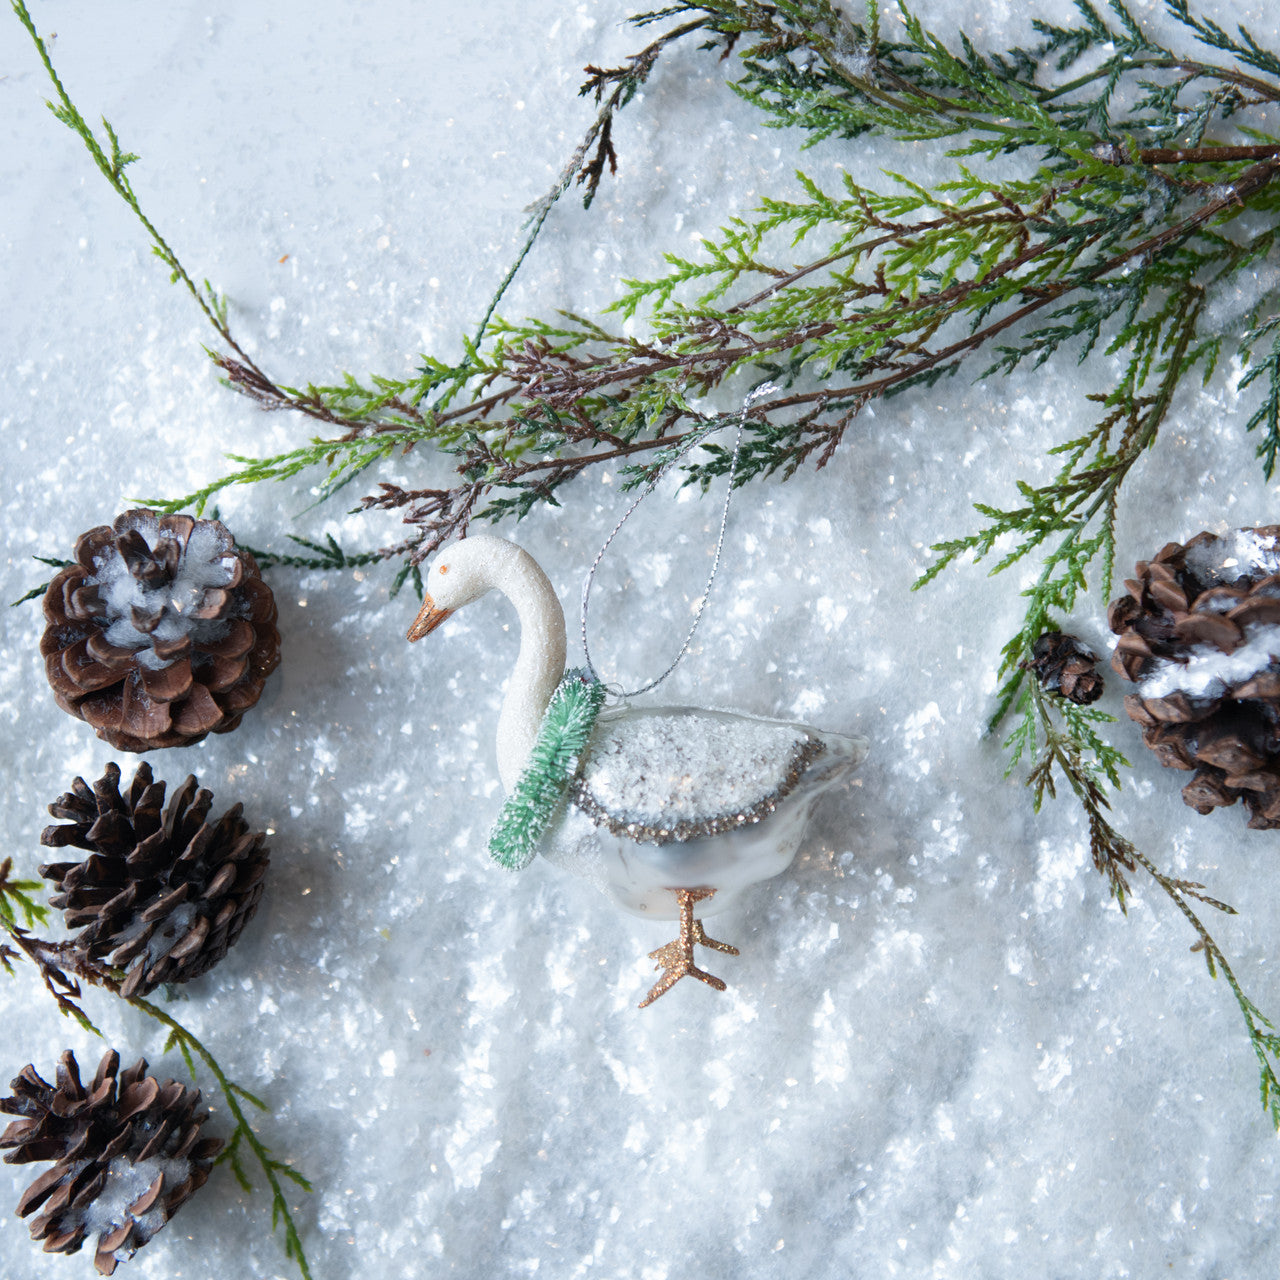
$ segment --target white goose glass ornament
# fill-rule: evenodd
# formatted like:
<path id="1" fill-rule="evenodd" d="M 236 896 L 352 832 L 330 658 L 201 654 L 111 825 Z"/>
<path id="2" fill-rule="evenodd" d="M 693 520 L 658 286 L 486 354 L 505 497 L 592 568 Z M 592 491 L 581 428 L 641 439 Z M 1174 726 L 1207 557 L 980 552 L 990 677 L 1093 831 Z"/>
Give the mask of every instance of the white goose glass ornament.
<path id="1" fill-rule="evenodd" d="M 492 856 L 509 867 L 521 867 L 535 853 L 592 881 L 629 913 L 680 921 L 679 938 L 649 954 L 664 972 L 640 1007 L 650 1003 L 687 975 L 723 991 L 725 983 L 694 964 L 695 944 L 736 955 L 737 949 L 706 936 L 700 917 L 733 905 L 748 886 L 785 871 L 794 857 L 815 798 L 859 764 L 868 750 L 866 739 L 817 731 L 807 726 L 690 707 L 635 707 L 625 703 L 600 711 L 604 687 L 584 672 L 565 673 L 566 637 L 564 615 L 549 579 L 530 555 L 513 543 L 493 536 L 472 536 L 440 553 L 428 572 L 424 603 L 407 636 L 413 642 L 435 629 L 453 612 L 495 589 L 508 597 L 520 618 L 520 646 L 497 726 L 497 761 L 508 802 L 489 845 Z"/>

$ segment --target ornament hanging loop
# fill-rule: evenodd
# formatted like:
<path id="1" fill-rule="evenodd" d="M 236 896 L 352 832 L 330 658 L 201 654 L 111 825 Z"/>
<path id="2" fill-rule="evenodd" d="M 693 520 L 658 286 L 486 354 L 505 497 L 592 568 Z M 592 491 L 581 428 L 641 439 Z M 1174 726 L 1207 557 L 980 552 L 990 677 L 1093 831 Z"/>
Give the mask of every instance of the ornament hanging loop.
<path id="1" fill-rule="evenodd" d="M 775 384 L 766 382 L 752 390 L 743 401 L 738 417 L 728 476 L 728 481 L 711 568 L 702 594 L 698 601 L 691 625 L 679 650 L 669 666 L 655 678 L 633 690 L 617 692 L 621 699 L 637 696 L 656 688 L 672 673 L 688 651 L 704 612 L 711 588 L 719 568 L 740 453 L 742 439 L 749 408 L 759 398 L 779 391 Z M 705 438 L 709 432 L 697 436 L 680 449 L 655 475 L 614 526 L 591 564 L 583 583 L 581 605 L 581 636 L 586 670 L 598 681 L 603 682 L 591 659 L 588 634 L 589 599 L 596 572 L 610 545 L 631 515 L 667 473 L 691 449 Z"/>

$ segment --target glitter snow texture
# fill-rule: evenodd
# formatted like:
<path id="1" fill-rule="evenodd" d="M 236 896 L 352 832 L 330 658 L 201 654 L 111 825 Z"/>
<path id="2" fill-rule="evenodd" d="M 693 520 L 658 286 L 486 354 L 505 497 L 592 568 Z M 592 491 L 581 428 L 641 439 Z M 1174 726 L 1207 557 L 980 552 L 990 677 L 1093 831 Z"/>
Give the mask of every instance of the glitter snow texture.
<path id="1" fill-rule="evenodd" d="M 218 969 L 186 986 L 180 1015 L 269 1108 L 257 1131 L 317 1184 L 291 1201 L 317 1278 L 671 1280 L 684 1275 L 821 1280 L 1138 1280 L 1269 1276 L 1280 1270 L 1275 1214 L 1280 1149 L 1259 1108 L 1253 1060 L 1224 984 L 1209 982 L 1189 928 L 1151 892 L 1118 912 L 1090 864 L 1084 819 L 1065 798 L 1032 815 L 1028 792 L 983 734 L 999 647 L 1022 615 L 1021 580 L 962 565 L 913 594 L 931 543 L 975 528 L 974 501 L 1008 505 L 1045 449 L 1088 432 L 1113 370 L 1067 350 L 1038 369 L 975 384 L 967 372 L 870 407 L 825 469 L 741 489 L 697 644 L 662 690 L 663 703 L 723 707 L 869 737 L 867 761 L 822 799 L 790 870 L 749 890 L 712 930 L 740 947 L 725 995 L 685 981 L 643 1013 L 633 1007 L 670 927 L 626 915 L 579 880 L 538 862 L 515 878 L 488 864 L 484 840 L 502 799 L 492 737 L 517 648 L 513 619 L 477 605 L 416 646 L 403 641 L 415 603 L 389 599 L 390 571 L 271 571 L 290 655 L 240 729 L 180 755 L 212 791 L 241 799 L 254 830 L 272 828 L 272 885 L 252 926 Z M 140 162 L 129 170 L 148 210 L 195 274 L 223 291 L 253 356 L 288 384 L 414 369 L 421 350 L 455 361 L 521 243 L 524 212 L 557 176 L 597 109 L 575 93 L 584 65 L 618 66 L 652 37 L 619 25 L 632 7 L 610 0 L 349 3 L 181 1 L 150 9 L 64 0 L 40 13 L 62 75 L 89 120 L 106 114 Z M 299 447 L 319 427 L 256 408 L 220 385 L 200 347 L 215 335 L 148 252 L 140 230 L 49 110 L 34 54 L 11 25 L 0 49 L 6 163 L 0 416 L 6 448 L 5 601 L 49 576 L 31 555 L 63 556 L 83 528 L 141 495 L 186 493 L 225 471 L 225 453 L 264 456 Z M 882 188 L 884 169 L 935 181 L 948 144 L 829 139 L 807 150 L 725 89 L 722 66 L 690 48 L 659 67 L 614 130 L 620 165 L 588 211 L 561 200 L 501 309 L 508 316 L 600 313 L 625 275 L 649 277 L 766 195 L 805 200 L 796 168 L 838 193 L 843 175 Z M 1208 383 L 1180 389 L 1167 432 L 1134 469 L 1116 557 L 1129 566 L 1167 540 L 1276 521 L 1276 500 L 1242 428 L 1254 405 L 1226 359 Z M 1135 765 L 1114 820 L 1168 867 L 1242 909 L 1218 933 L 1263 1011 L 1280 1014 L 1273 834 L 1198 817 L 1166 792 L 1168 779 L 1125 720 L 1105 728 Z M 705 582 L 719 504 L 664 482 L 613 544 L 592 596 L 593 652 L 628 688 L 676 650 Z M 33 871 L 47 802 L 74 773 L 96 778 L 112 753 L 51 703 L 30 605 L 7 612 L 0 690 L 4 849 Z M 218 1168 L 200 1195 L 118 1275 L 270 1278 L 296 1274 L 270 1230 L 270 1206 Z M 306 478 L 220 495 L 222 517 L 246 545 L 287 552 L 290 531 L 360 550 L 394 543 L 402 529 L 347 517 L 360 482 L 317 510 Z M 614 474 L 561 486 L 558 507 L 509 526 L 568 601 L 627 501 Z M 1078 23 L 1070 1 L 928 0 L 911 8 L 946 40 L 963 27 L 983 51 L 1037 43 L 1030 19 Z M 86 1062 L 101 1054 L 25 975 L 0 982 L 8 1075 L 72 1043 Z M 79 1261 L 42 1256 L 11 1212 L 0 1214 L 0 1273 L 22 1280 L 66 1280 Z M 90 1013 L 114 1043 L 161 1062 L 151 1025 L 89 993 Z M 1196 11 L 1275 48 L 1280 15 L 1263 4 L 1213 2 Z M 1093 594 L 1064 624 L 1102 654 L 1106 601 Z M 434 487 L 447 473 L 419 447 L 384 478 Z M 1154 3 L 1140 10 L 1159 38 L 1172 30 Z M 1116 680 L 1097 707 L 1123 716 Z"/>

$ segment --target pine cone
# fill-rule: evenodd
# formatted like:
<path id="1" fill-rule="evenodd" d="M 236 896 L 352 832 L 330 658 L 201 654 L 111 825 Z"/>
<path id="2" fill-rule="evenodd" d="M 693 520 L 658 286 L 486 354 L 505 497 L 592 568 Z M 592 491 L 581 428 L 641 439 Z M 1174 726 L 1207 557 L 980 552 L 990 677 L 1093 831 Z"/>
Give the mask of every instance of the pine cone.
<path id="1" fill-rule="evenodd" d="M 97 1233 L 95 1266 L 102 1275 L 112 1275 L 119 1261 L 132 1257 L 207 1180 L 213 1159 L 224 1145 L 221 1139 L 199 1137 L 208 1112 L 200 1108 L 201 1093 L 172 1080 L 161 1081 L 146 1074 L 147 1062 L 141 1059 L 130 1069 L 119 1073 L 119 1054 L 109 1049 L 87 1090 L 81 1083 L 76 1059 L 69 1050 L 62 1055 L 53 1087 L 29 1065 L 10 1083 L 15 1095 L 0 1100 L 0 1111 L 17 1117 L 0 1136 L 0 1148 L 10 1149 L 3 1159 L 10 1165 L 53 1160 L 53 1167 L 30 1183 L 16 1207 L 20 1217 L 43 1210 L 30 1224 L 31 1238 L 44 1241 L 45 1252 L 77 1253 L 87 1236 Z"/>
<path id="2" fill-rule="evenodd" d="M 1031 662 L 1024 663 L 1046 690 L 1060 693 L 1069 700 L 1082 705 L 1088 705 L 1098 700 L 1104 691 L 1104 679 L 1095 669 L 1098 657 L 1074 636 L 1056 631 L 1041 634 L 1034 643 Z"/>
<path id="3" fill-rule="evenodd" d="M 80 536 L 75 549 L 76 563 L 57 573 L 44 596 L 45 629 L 40 648 L 58 705 L 96 728 L 99 737 L 118 750 L 138 751 L 195 743 L 211 732 L 229 732 L 259 699 L 266 678 L 280 662 L 275 602 L 251 554 L 239 548 L 221 522 L 135 509 Z"/>
<path id="4" fill-rule="evenodd" d="M 1184 545 L 1169 542 L 1152 561 L 1137 564 L 1135 579 L 1126 582 L 1129 594 L 1114 601 L 1109 610 L 1109 626 L 1119 637 L 1112 659 L 1113 669 L 1140 688 L 1124 700 L 1128 715 L 1142 727 L 1143 739 L 1165 766 L 1196 773 L 1182 791 L 1184 801 L 1202 814 L 1242 799 L 1251 812 L 1250 828 L 1280 829 L 1280 602 L 1280 526 L 1267 526 L 1219 535 L 1203 532 Z"/>
<path id="5" fill-rule="evenodd" d="M 77 959 L 94 968 L 106 957 L 111 967 L 126 970 L 122 995 L 144 995 L 163 983 L 183 983 L 204 973 L 224 957 L 258 907 L 269 859 L 264 833 L 250 833 L 238 803 L 213 824 L 206 820 L 214 797 L 190 775 L 164 808 L 165 782 L 153 782 L 149 764 L 138 766 L 126 796 L 119 793 L 120 768 L 112 762 L 91 790 L 79 776 L 48 811 L 69 824 L 48 826 L 41 835 L 42 845 L 58 848 L 73 846 L 90 852 L 83 861 L 41 865 L 40 874 L 58 886 L 49 904 L 64 911 L 67 928 L 82 928 L 73 940 Z"/>

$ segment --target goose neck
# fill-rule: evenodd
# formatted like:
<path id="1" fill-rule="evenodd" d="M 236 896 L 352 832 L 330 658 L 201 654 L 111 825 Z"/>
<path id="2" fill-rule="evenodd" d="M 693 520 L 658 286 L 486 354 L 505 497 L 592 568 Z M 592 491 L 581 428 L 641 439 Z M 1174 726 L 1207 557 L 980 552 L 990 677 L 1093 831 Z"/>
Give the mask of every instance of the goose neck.
<path id="1" fill-rule="evenodd" d="M 546 707 L 565 669 L 566 641 L 564 615 L 549 579 L 528 553 L 520 552 L 515 571 L 499 587 L 515 607 L 520 627 L 520 648 L 507 688 L 498 724 L 497 751 L 499 773 L 505 792 L 513 791 L 535 742 Z"/>

